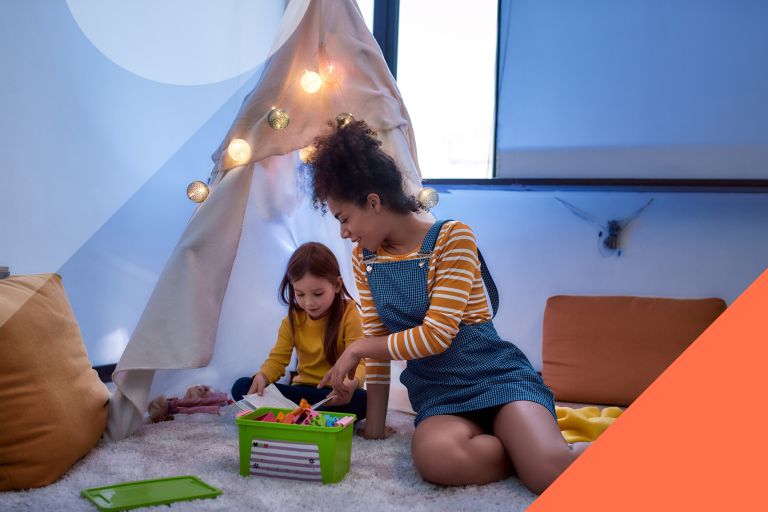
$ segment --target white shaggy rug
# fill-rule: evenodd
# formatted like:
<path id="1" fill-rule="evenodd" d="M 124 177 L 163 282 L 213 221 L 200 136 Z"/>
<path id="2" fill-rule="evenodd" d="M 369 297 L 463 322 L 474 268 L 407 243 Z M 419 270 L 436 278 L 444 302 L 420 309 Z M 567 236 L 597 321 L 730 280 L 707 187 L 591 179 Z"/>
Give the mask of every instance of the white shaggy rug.
<path id="1" fill-rule="evenodd" d="M 437 486 L 425 482 L 414 468 L 410 454 L 410 442 L 413 431 L 413 416 L 389 410 L 387 423 L 398 431 L 396 435 L 384 441 L 368 441 L 354 435 L 350 473 L 339 484 L 319 485 L 239 475 L 238 432 L 234 419 L 237 408 L 233 405 L 221 408 L 221 416 L 203 414 L 177 415 L 175 421 L 144 425 L 130 438 L 114 443 L 100 443 L 52 485 L 26 491 L 0 493 L 0 511 L 73 511 L 98 512 L 93 503 L 79 496 L 82 489 L 138 480 L 187 475 L 194 475 L 224 492 L 218 498 L 174 503 L 170 506 L 170 511 L 233 511 L 250 510 L 270 512 L 305 511 L 335 512 L 340 510 L 366 512 L 371 511 L 461 511 L 474 512 L 492 510 L 518 511 L 526 508 L 538 497 L 526 489 L 516 477 L 491 485 L 455 488 Z M 152 510 L 169 510 L 165 505 Z"/>

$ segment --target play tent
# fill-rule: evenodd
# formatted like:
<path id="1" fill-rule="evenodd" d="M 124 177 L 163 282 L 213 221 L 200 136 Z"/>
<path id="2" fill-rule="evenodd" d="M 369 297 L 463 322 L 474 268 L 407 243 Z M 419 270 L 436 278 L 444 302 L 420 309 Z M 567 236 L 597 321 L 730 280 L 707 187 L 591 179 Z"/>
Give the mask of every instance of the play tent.
<path id="1" fill-rule="evenodd" d="M 328 129 L 327 122 L 341 113 L 350 113 L 377 129 L 382 148 L 391 153 L 404 175 L 405 189 L 414 194 L 421 189 L 415 141 L 410 119 L 391 73 L 354 0 L 290 0 L 256 87 L 247 95 L 229 132 L 213 155 L 214 166 L 210 182 L 210 195 L 194 212 L 161 275 L 138 324 L 112 376 L 117 388 L 110 400 L 109 417 L 104 439 L 112 442 L 129 436 L 141 425 L 149 398 L 161 393 L 182 393 L 188 385 L 204 383 L 227 391 L 236 378 L 254 373 L 275 341 L 276 330 L 286 310 L 277 301 L 277 287 L 290 254 L 300 244 L 310 240 L 326 243 L 338 257 L 346 283 L 352 283 L 350 241 L 340 240 L 338 221 L 311 208 L 305 192 L 297 181 L 299 150 L 310 145 L 316 136 Z M 327 65 L 334 65 L 334 81 L 323 80 L 317 92 L 307 92 L 300 84 L 305 71 L 322 72 Z M 248 142 L 251 155 L 235 162 L 227 148 L 236 138 Z M 284 110 L 290 118 L 287 127 L 274 130 L 267 118 L 274 109 Z"/>

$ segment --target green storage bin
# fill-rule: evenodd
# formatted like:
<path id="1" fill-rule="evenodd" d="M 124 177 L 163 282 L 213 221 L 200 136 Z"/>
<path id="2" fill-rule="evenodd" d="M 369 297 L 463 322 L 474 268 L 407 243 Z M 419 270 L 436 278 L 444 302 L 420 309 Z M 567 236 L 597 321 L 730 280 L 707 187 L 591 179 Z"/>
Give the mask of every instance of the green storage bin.
<path id="1" fill-rule="evenodd" d="M 350 469 L 353 426 L 343 427 L 321 427 L 253 421 L 253 419 L 271 412 L 276 416 L 281 412 L 287 414 L 294 409 L 287 409 L 264 407 L 236 419 L 239 433 L 240 465 L 240 475 L 245 476 L 258 476 L 327 484 L 341 481 Z M 351 416 L 356 419 L 354 414 L 323 412 L 324 417 L 340 417 Z"/>

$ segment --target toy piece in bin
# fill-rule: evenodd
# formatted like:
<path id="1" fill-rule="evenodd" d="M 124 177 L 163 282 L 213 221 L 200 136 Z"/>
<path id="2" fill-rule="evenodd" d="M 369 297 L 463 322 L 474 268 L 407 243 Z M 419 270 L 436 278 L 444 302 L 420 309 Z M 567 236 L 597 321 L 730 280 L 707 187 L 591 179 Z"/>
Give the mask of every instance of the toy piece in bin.
<path id="1" fill-rule="evenodd" d="M 240 475 L 245 476 L 256 476 L 326 484 L 339 482 L 349 471 L 350 466 L 353 429 L 344 428 L 344 424 L 353 424 L 356 418 L 353 414 L 336 413 L 324 415 L 310 409 L 294 415 L 290 409 L 283 409 L 264 407 L 236 419 L 239 435 Z M 301 419 L 302 423 L 309 418 L 309 425 L 254 421 L 252 420 L 271 413 L 276 414 L 285 413 L 284 421 L 291 416 Z M 334 427 L 327 427 L 329 417 L 337 420 Z"/>
<path id="2" fill-rule="evenodd" d="M 310 410 L 306 417 L 301 423 L 303 425 L 309 425 L 315 427 L 325 427 L 325 416 L 316 411 Z"/>
<path id="3" fill-rule="evenodd" d="M 176 477 L 130 482 L 109 486 L 86 489 L 81 491 L 81 496 L 91 501 L 101 512 L 112 511 L 119 511 L 159 505 L 167 505 L 174 502 L 216 497 L 220 495 L 223 491 L 204 482 L 198 477 L 189 475 Z"/>
<path id="4" fill-rule="evenodd" d="M 277 419 L 272 412 L 268 412 L 270 413 L 261 416 L 257 418 L 254 418 L 255 421 L 259 421 L 270 422 L 275 423 L 279 421 Z"/>

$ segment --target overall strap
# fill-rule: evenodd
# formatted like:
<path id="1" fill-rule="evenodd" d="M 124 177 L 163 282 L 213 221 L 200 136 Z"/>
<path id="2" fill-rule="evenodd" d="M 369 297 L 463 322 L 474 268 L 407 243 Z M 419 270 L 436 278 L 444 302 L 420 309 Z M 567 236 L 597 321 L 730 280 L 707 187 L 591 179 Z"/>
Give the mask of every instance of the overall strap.
<path id="1" fill-rule="evenodd" d="M 429 254 L 433 251 L 440 231 L 443 225 L 450 220 L 443 220 L 441 221 L 436 221 L 430 229 L 425 237 L 422 245 L 419 251 L 418 250 L 419 254 Z"/>
<path id="2" fill-rule="evenodd" d="M 481 276 L 484 282 L 490 299 L 493 312 L 493 318 L 497 313 L 499 305 L 499 295 L 494 281 L 486 265 L 482 254 L 478 247 L 478 258 L 480 262 L 481 272 Z M 442 221 L 436 221 L 426 236 L 419 253 L 424 254 L 428 254 L 432 252 L 443 224 L 451 220 L 444 220 Z"/>
<path id="3" fill-rule="evenodd" d="M 497 289 L 492 277 L 484 261 L 482 254 L 478 247 L 478 256 L 481 266 L 481 275 L 487 289 L 491 302 L 493 313 L 492 319 L 496 316 L 499 305 L 499 297 Z"/>
<path id="4" fill-rule="evenodd" d="M 362 252 L 363 256 L 362 261 L 368 260 L 373 258 L 376 256 L 375 252 L 368 251 L 367 249 L 363 248 Z"/>

